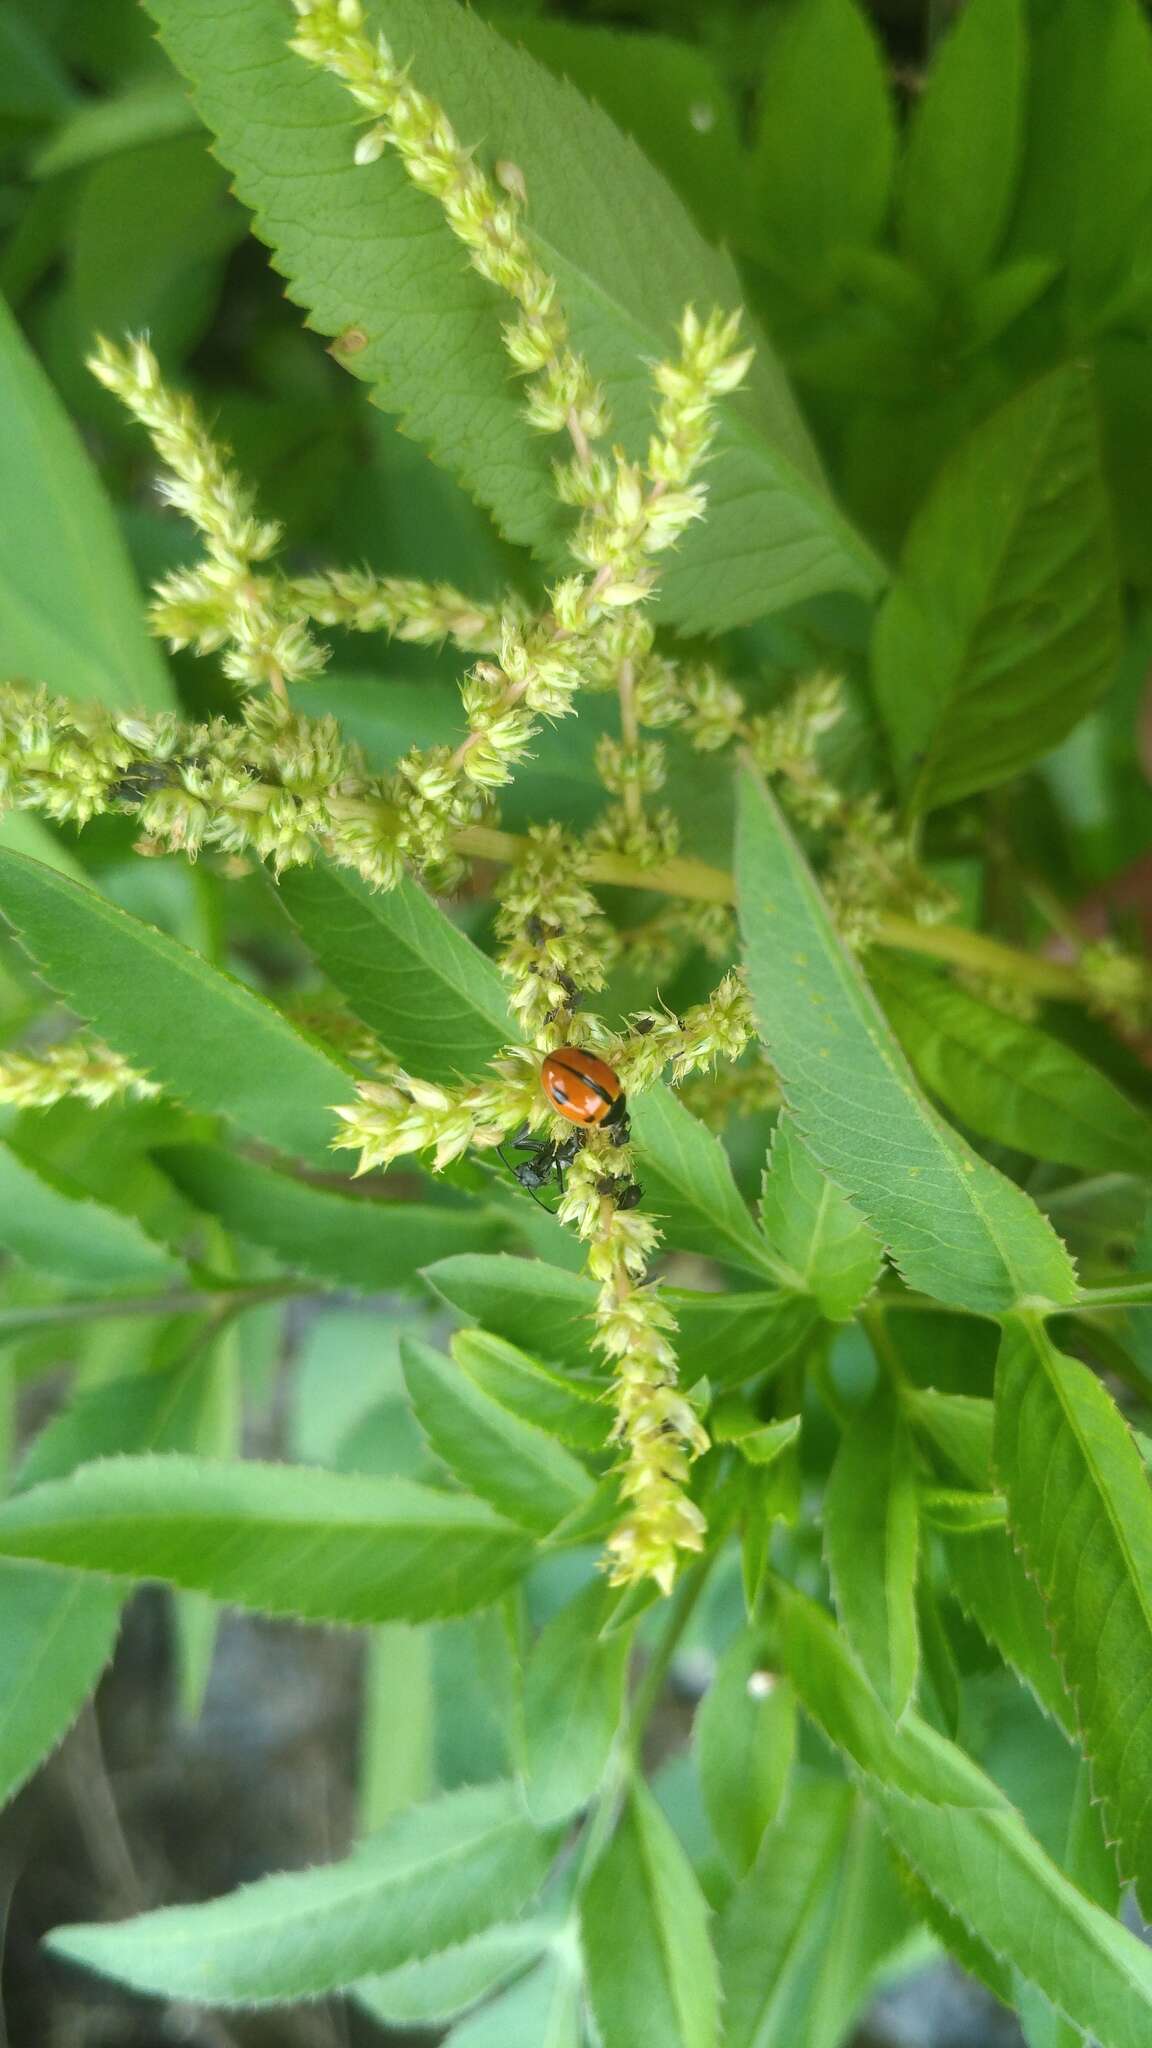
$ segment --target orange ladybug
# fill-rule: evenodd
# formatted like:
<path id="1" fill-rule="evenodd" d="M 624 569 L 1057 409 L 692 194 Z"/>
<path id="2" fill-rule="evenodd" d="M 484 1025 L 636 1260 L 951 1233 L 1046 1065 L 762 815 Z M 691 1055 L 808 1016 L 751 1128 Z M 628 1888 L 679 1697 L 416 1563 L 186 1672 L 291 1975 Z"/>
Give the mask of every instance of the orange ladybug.
<path id="1" fill-rule="evenodd" d="M 618 1075 L 603 1059 L 586 1049 L 562 1045 L 546 1055 L 541 1066 L 541 1086 L 555 1112 L 567 1121 L 580 1126 L 611 1127 L 615 1132 L 627 1127 L 625 1094 Z"/>

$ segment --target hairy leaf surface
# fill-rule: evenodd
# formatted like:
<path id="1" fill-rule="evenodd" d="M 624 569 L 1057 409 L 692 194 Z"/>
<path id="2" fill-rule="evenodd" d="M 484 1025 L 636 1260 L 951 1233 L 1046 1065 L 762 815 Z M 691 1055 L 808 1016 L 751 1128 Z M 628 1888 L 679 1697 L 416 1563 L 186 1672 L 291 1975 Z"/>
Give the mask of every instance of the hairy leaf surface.
<path id="1" fill-rule="evenodd" d="M 1152 1898 L 1152 1500 L 1146 1468 L 1127 1426 L 1109 1396 L 1088 1368 L 1058 1352 L 1042 1328 L 1023 1325 L 1006 1328 L 998 1366 L 996 1459 L 1008 1497 L 1010 1532 L 1042 1593 L 1054 1647 L 1073 1706 L 1080 1740 L 1092 1767 L 1094 1793 L 1104 1804 L 1110 1834 L 1118 1841 L 1123 1874 L 1135 1881 L 1146 1907 Z"/>
<path id="2" fill-rule="evenodd" d="M 466 1612 L 485 1605 L 518 1576 L 531 1556 L 527 1538 L 482 1503 L 399 1479 L 372 1480 L 298 1466 L 219 1464 L 186 1456 L 109 1458 L 32 1489 L 0 1506 L 0 1556 L 33 1559 L 128 1579 L 156 1579 L 256 1610 L 310 1619 L 361 1623 Z"/>
<path id="3" fill-rule="evenodd" d="M 0 907 L 43 978 L 120 1053 L 196 1110 L 230 1116 L 244 1131 L 290 1154 L 331 1166 L 331 1142 L 339 1127 L 332 1106 L 352 1100 L 355 1074 L 333 1054 L 297 1030 L 264 999 L 175 940 L 37 862 L 0 849 Z"/>
<path id="4" fill-rule="evenodd" d="M 994 1008 L 967 988 L 905 957 L 889 955 L 869 961 L 869 978 L 925 1089 L 951 1114 L 980 1135 L 1043 1159 L 1076 1167 L 1089 1174 L 1128 1171 L 1145 1177 L 1152 1169 L 1152 1120 L 1085 1058 L 1033 1024 Z"/>
<path id="5" fill-rule="evenodd" d="M 873 1231 L 849 1201 L 819 1169 L 806 1150 L 790 1118 L 782 1114 L 776 1127 L 761 1202 L 761 1222 L 771 1245 L 817 1301 L 823 1315 L 834 1321 L 848 1320 L 874 1287 L 882 1262 L 882 1251 Z"/>
<path id="6" fill-rule="evenodd" d="M 1016 395 L 972 432 L 947 460 L 908 535 L 896 582 L 878 618 L 874 638 L 874 683 L 911 804 L 920 811 L 1006 781 L 1063 738 L 1098 698 L 1111 678 L 1121 649 L 1118 569 L 1101 464 L 1095 397 L 1082 367 L 1054 371 Z"/>
<path id="7" fill-rule="evenodd" d="M 996 1311 L 1028 1296 L 1068 1302 L 1076 1295 L 1073 1269 L 1063 1246 L 1027 1197 L 964 1144 L 928 1105 L 860 972 L 834 929 L 817 884 L 767 788 L 750 771 L 743 776 L 737 864 L 741 919 L 752 994 L 764 1042 L 779 1073 L 787 1106 L 804 1144 L 819 1166 L 869 1220 L 910 1285 L 958 1307 Z"/>
<path id="8" fill-rule="evenodd" d="M 550 1843 L 529 1824 L 514 1788 L 499 1784 L 455 1792 L 399 1815 L 342 1862 L 264 1879 L 203 1905 L 164 1908 L 124 1922 L 60 1928 L 50 1937 L 54 1952 L 142 1991 L 219 2006 L 263 2005 L 317 1995 L 463 1940 L 493 1922 L 505 1918 L 531 1897 L 546 1871 Z"/>
<path id="9" fill-rule="evenodd" d="M 367 341 L 346 359 L 382 404 L 489 508 L 507 535 L 558 556 L 558 518 L 550 471 L 553 447 L 528 427 L 499 335 L 508 304 L 472 270 L 433 199 L 414 189 L 390 157 L 364 170 L 352 161 L 363 117 L 344 90 L 287 50 L 288 23 L 276 0 L 154 0 L 152 11 L 264 241 L 318 330 L 334 336 L 355 328 Z M 666 353 L 685 303 L 738 303 L 740 288 L 728 259 L 708 247 L 659 175 L 603 113 L 452 0 L 380 0 L 371 13 L 423 90 L 444 106 L 464 143 L 517 163 L 531 196 L 526 222 L 559 289 L 578 344 L 602 378 L 624 440 L 643 447 L 651 411 L 643 360 Z M 667 565 L 666 615 L 696 631 L 736 623 L 824 588 L 870 591 L 878 583 L 875 561 L 827 499 L 812 450 L 767 341 L 760 337 L 751 391 L 726 411 L 710 483 L 711 512 Z"/>

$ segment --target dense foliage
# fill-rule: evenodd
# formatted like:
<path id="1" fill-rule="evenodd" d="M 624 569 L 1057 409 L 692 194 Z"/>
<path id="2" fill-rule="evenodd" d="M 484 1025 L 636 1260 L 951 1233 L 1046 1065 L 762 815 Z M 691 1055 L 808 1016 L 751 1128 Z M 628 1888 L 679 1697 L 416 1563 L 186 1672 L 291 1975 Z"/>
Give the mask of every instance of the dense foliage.
<path id="1" fill-rule="evenodd" d="M 220 1605 L 370 1631 L 360 1840 L 338 1861 L 121 1921 L 60 1927 L 53 1952 L 147 1994 L 229 2008 L 347 1993 L 383 2027 L 449 2026 L 452 2048 L 838 2048 L 878 1982 L 943 1949 L 1017 2012 L 1031 2048 L 1139 2048 L 1152 2036 L 1152 1956 L 1129 1924 L 1152 1905 L 1152 1352 L 1152 976 L 1142 956 L 1152 847 L 1147 675 L 1152 646 L 1152 28 L 1137 0 L 967 0 L 933 51 L 882 41 L 857 0 L 550 12 L 406 0 L 152 0 L 148 9 L 19 0 L 2 19 L 0 323 L 0 1360 L 14 1456 L 0 1512 L 0 1789 L 10 1797 L 64 1735 L 107 1666 L 132 1585 L 170 1586 L 184 1711 L 199 1709 Z M 581 1122 L 541 1062 L 565 1046 L 602 1077 Z M 689 1746 L 653 1742 L 662 1706 L 706 1673 Z M 284 1456 L 244 1456 L 243 1424 L 281 1404 Z M 285 1327 L 325 1335 L 326 1383 L 294 1373 Z M 64 1365 L 68 1397 L 31 1433 L 21 1417 Z"/>

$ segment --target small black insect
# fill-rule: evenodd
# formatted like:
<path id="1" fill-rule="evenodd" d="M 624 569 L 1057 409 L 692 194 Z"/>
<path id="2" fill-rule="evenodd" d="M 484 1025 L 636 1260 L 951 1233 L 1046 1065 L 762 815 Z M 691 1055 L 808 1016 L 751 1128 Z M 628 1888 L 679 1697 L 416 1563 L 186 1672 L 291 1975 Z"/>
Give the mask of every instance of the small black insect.
<path id="1" fill-rule="evenodd" d="M 555 1183 L 561 1195 L 564 1191 L 564 1169 L 571 1165 L 585 1142 L 585 1131 L 576 1129 L 562 1142 L 535 1138 L 526 1123 L 508 1142 L 513 1151 L 525 1152 L 529 1156 L 518 1162 L 509 1161 L 502 1145 L 497 1148 L 501 1158 L 519 1185 L 548 1211 L 548 1204 L 539 1202 L 538 1191 Z"/>
<path id="2" fill-rule="evenodd" d="M 627 1211 L 635 1208 L 643 1197 L 644 1190 L 641 1185 L 622 1176 L 607 1176 L 597 1182 L 597 1192 L 611 1199 L 618 1210 Z"/>

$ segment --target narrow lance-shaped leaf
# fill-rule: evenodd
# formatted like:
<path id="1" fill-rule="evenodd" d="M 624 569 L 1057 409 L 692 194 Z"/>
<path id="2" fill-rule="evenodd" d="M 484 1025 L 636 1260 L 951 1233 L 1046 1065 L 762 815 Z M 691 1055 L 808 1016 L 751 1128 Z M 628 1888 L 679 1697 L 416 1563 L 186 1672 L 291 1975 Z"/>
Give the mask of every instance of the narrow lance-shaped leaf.
<path id="1" fill-rule="evenodd" d="M 160 1150 L 157 1160 L 183 1194 L 245 1241 L 268 1249 L 291 1270 L 370 1293 L 416 1285 L 419 1268 L 433 1259 L 478 1250 L 499 1240 L 504 1228 L 497 1220 L 472 1209 L 375 1200 L 318 1187 L 213 1146 L 181 1146 Z"/>
<path id="2" fill-rule="evenodd" d="M 465 1255 L 438 1263 L 425 1274 L 430 1284 L 452 1305 L 515 1344 L 581 1373 L 603 1373 L 602 1357 L 592 1346 L 595 1285 L 583 1276 L 549 1267 L 536 1260 Z M 801 1295 L 757 1291 L 728 1295 L 665 1288 L 661 1293 L 678 1320 L 676 1347 L 685 1383 L 703 1375 L 724 1386 L 777 1370 L 795 1354 L 818 1320 L 814 1302 Z"/>
<path id="3" fill-rule="evenodd" d="M 984 1138 L 1093 1174 L 1125 1171 L 1145 1176 L 1152 1170 L 1152 1120 L 1090 1062 L 1035 1025 L 994 1008 L 964 986 L 904 957 L 876 956 L 869 962 L 869 979 L 922 1084 L 951 1115 Z"/>
<path id="4" fill-rule="evenodd" d="M 550 1840 L 533 1829 L 512 1786 L 498 1784 L 453 1793 L 394 1817 L 383 1830 L 340 1863 L 258 1881 L 204 1905 L 164 1908 L 120 1923 L 60 1928 L 50 1937 L 53 1951 L 144 1992 L 212 2005 L 251 2006 L 316 1996 L 351 1984 L 371 1971 L 389 1969 L 464 1939 L 527 1903 L 545 1876 Z"/>
<path id="5" fill-rule="evenodd" d="M 405 1337 L 400 1344 L 404 1373 L 413 1408 L 434 1451 L 463 1483 L 514 1521 L 542 1535 L 591 1501 L 593 1481 L 572 1453 L 543 1430 L 505 1409 L 445 1356 L 414 1337 Z"/>
<path id="6" fill-rule="evenodd" d="M 229 1116 L 246 1132 L 291 1154 L 330 1166 L 332 1139 L 338 1128 L 332 1106 L 351 1099 L 355 1074 L 338 1057 L 298 1031 L 264 999 L 181 944 L 37 862 L 0 849 L 0 907 L 47 984 L 119 1052 L 195 1110 Z"/>
<path id="7" fill-rule="evenodd" d="M 322 969 L 359 1017 L 403 1066 L 424 1079 L 449 1085 L 476 1076 L 515 1034 L 500 970 L 451 921 L 415 881 L 405 877 L 394 890 L 374 891 L 349 870 L 318 863 L 286 872 L 277 889 L 286 910 Z"/>
<path id="8" fill-rule="evenodd" d="M 826 1490 L 824 1506 L 825 1546 L 837 1609 L 845 1631 L 880 1696 L 898 1717 L 913 1696 L 919 1661 L 916 1591 L 918 1551 L 918 1511 L 915 1463 L 907 1425 L 890 1390 L 882 1385 L 867 1407 L 849 1416 Z"/>
<path id="9" fill-rule="evenodd" d="M 788 1786 L 795 1750 L 795 1699 L 790 1683 L 774 1671 L 762 1631 L 754 1627 L 744 1630 L 729 1647 L 719 1663 L 695 1718 L 694 1743 L 700 1784 L 706 1811 L 718 1844 L 731 1868 L 742 1878 L 751 1868 L 765 1833 L 775 1819 Z"/>
<path id="10" fill-rule="evenodd" d="M 263 1612 L 356 1623 L 466 1612 L 489 1603 L 526 1568 L 531 1552 L 526 1537 L 480 1502 L 397 1479 L 380 1481 L 294 1466 L 230 1464 L 173 1456 L 112 1458 L 82 1467 L 69 1478 L 45 1483 L 0 1506 L 0 1556 L 34 1559 L 134 1580 L 157 1579 Z"/>
<path id="11" fill-rule="evenodd" d="M 559 1947 L 534 1970 L 488 2006 L 458 2025 L 445 2040 L 444 2048 L 581 2048 L 584 2042 L 582 1973 L 578 1961 L 569 1950 Z"/>
<path id="12" fill-rule="evenodd" d="M 116 1640 L 123 1595 L 120 1589 L 38 1565 L 6 1561 L 0 1565 L 0 1630 L 5 1652 L 0 1664 L 0 1803 L 9 1800 L 48 1753 L 62 1740 L 110 1659 Z"/>
<path id="13" fill-rule="evenodd" d="M 1020 0 L 970 0 L 935 55 L 924 94 L 915 109 L 902 168 L 897 210 L 898 231 L 902 248 L 929 276 L 946 287 L 975 282 L 990 267 L 1000 245 L 1015 187 L 1022 122 L 1027 49 Z"/>
<path id="14" fill-rule="evenodd" d="M 831 1898 L 853 1808 L 852 1789 L 840 1780 L 806 1778 L 798 1783 L 786 1812 L 765 1837 L 756 1863 L 733 1892 L 717 1923 L 716 1942 L 724 2001 L 726 2048 L 787 2048 L 779 2027 L 781 2010 Z"/>
<path id="15" fill-rule="evenodd" d="M 959 1749 L 910 1712 L 897 1731 L 825 1614 L 811 1603 L 789 1594 L 785 1605 L 784 1639 L 787 1664 L 806 1712 L 854 1763 L 889 1835 L 932 1893 L 970 1936 L 1040 1989 L 1051 2003 L 1106 2048 L 1141 2048 L 1152 2024 L 1152 1958 L 1142 1943 L 1092 1902 L 1059 1871 L 998 1787 Z"/>
<path id="16" fill-rule="evenodd" d="M 353 1987 L 352 1996 L 372 2016 L 388 2027 L 427 2027 L 447 2024 L 535 1962 L 556 1934 L 555 1924 L 541 1918 L 510 1924 L 496 1924 L 465 1942 L 399 1966 L 388 1972 L 363 1978 Z"/>
<path id="17" fill-rule="evenodd" d="M 1077 1292 L 1071 1262 L 1053 1231 L 1026 1196 L 967 1147 L 926 1103 L 874 999 L 834 928 L 814 878 L 768 790 L 750 770 L 742 778 L 737 868 L 741 918 L 751 989 L 763 1040 L 779 1073 L 790 1116 L 817 1164 L 869 1220 L 910 1285 L 956 1306 L 997 1312 L 1026 1297 L 1068 1303 Z"/>
<path id="18" fill-rule="evenodd" d="M 362 114 L 349 95 L 286 48 L 290 26 L 276 0 L 240 0 L 221 18 L 210 0 L 151 0 L 166 46 L 194 87 L 196 102 L 292 293 L 321 332 L 338 336 L 354 328 L 364 341 L 346 360 L 382 404 L 489 508 L 506 534 L 558 556 L 562 526 L 550 470 L 555 449 L 526 423 L 500 335 L 508 304 L 468 266 L 435 201 L 412 188 L 392 154 L 366 169 L 353 163 Z M 380 0 L 370 13 L 420 87 L 446 109 L 462 141 L 515 162 L 531 195 L 525 223 L 558 287 L 576 339 L 605 385 L 622 439 L 642 448 L 650 422 L 650 395 L 637 364 L 667 354 L 675 323 L 686 303 L 738 304 L 741 291 L 730 261 L 705 243 L 661 178 L 605 115 L 453 0 Z M 758 360 L 747 396 L 727 408 L 710 482 L 710 518 L 691 533 L 662 578 L 667 615 L 694 629 L 720 627 L 825 588 L 875 589 L 879 576 L 872 556 L 829 503 L 809 441 L 768 343 L 758 336 Z"/>
<path id="19" fill-rule="evenodd" d="M 909 533 L 896 582 L 878 618 L 874 644 L 875 688 L 912 806 L 925 810 L 1007 780 L 1064 737 L 1097 699 L 1109 680 L 1121 650 L 1118 568 L 1103 477 L 1095 399 L 1083 367 L 1055 371 L 1017 395 L 974 430 L 947 461 Z"/>
<path id="20" fill-rule="evenodd" d="M 628 1629 L 603 1636 L 601 1632 L 616 1602 L 616 1595 L 600 1581 L 585 1589 L 546 1625 L 527 1659 L 524 1677 L 524 1778 L 529 1809 L 539 1824 L 547 1824 L 568 1817 L 590 1801 L 600 1784 L 622 1716 L 630 1637 Z"/>
<path id="21" fill-rule="evenodd" d="M 882 227 L 889 197 L 895 144 L 895 127 L 883 55 L 865 10 L 853 0 L 793 0 L 793 5 L 770 19 L 754 150 L 754 185 L 748 230 L 754 250 L 775 266 L 804 273 L 842 247 L 866 246 Z"/>
<path id="22" fill-rule="evenodd" d="M 33 1161 L 12 1143 L 0 1144 L 0 1247 L 37 1269 L 89 1288 L 159 1290 L 187 1279 L 187 1269 L 176 1254 L 150 1236 L 136 1219 L 96 1200 L 61 1171 Z"/>
<path id="23" fill-rule="evenodd" d="M 1102 1801 L 1126 1878 L 1134 1879 L 1147 1912 L 1152 1896 L 1152 1500 L 1147 1472 L 1132 1436 L 1110 1397 L 1087 1367 L 1059 1353 L 1041 1326 L 1020 1322 L 1006 1328 L 998 1366 L 996 1459 L 1008 1499 L 1010 1530 L 1029 1573 L 1042 1592 L 1054 1649 L 1070 1696 L 1081 1743 L 1091 1765 L 1095 1795 Z"/>
<path id="24" fill-rule="evenodd" d="M 707 1907 L 684 1851 L 649 1791 L 642 1783 L 633 1783 L 612 1839 L 583 1888 L 581 1922 L 590 2003 L 604 2048 L 649 2048 L 654 2039 L 668 2048 L 717 2048 L 719 2022 L 717 1972 L 709 1935 Z"/>
<path id="25" fill-rule="evenodd" d="M 797 1274 L 829 1320 L 847 1320 L 875 1286 L 882 1260 L 881 1248 L 873 1231 L 854 1207 L 817 1166 L 806 1151 L 790 1118 L 785 1115 L 777 1123 L 762 1195 L 761 1222 L 772 1247 Z"/>
<path id="26" fill-rule="evenodd" d="M 669 1243 L 790 1284 L 793 1277 L 756 1228 L 738 1188 L 721 1142 L 666 1088 L 658 1085 L 630 1103 L 633 1135 L 648 1208 L 658 1217 Z"/>
<path id="27" fill-rule="evenodd" d="M 159 651 L 145 631 L 141 602 L 114 518 L 79 439 L 6 305 L 0 300 L 0 433 L 5 453 L 3 488 L 0 492 L 0 673 L 25 677 L 74 698 L 159 709 L 172 703 L 171 688 Z"/>

